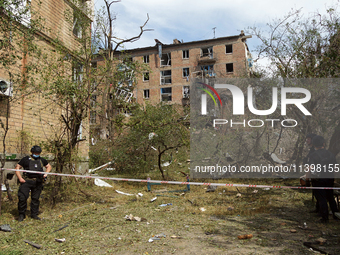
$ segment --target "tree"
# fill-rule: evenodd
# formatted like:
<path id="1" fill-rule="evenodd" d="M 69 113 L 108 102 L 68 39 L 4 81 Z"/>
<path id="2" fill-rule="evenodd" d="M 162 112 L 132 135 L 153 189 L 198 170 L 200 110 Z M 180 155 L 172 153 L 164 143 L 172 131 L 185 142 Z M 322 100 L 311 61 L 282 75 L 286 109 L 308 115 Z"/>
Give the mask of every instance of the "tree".
<path id="1" fill-rule="evenodd" d="M 116 139 L 114 143 L 115 149 L 113 153 L 113 159 L 118 170 L 122 172 L 137 171 L 148 171 L 153 165 L 153 161 L 157 162 L 158 167 L 163 179 L 165 179 L 164 172 L 162 165 L 162 158 L 166 152 L 173 151 L 183 146 L 189 146 L 190 140 L 189 127 L 189 116 L 179 106 L 161 103 L 155 106 L 148 104 L 143 108 L 139 107 L 132 111 L 132 115 L 124 126 L 124 130 Z"/>
<path id="2" fill-rule="evenodd" d="M 137 61 L 133 61 L 129 56 L 128 51 L 124 51 L 124 45 L 127 43 L 132 43 L 136 41 L 142 36 L 144 32 L 152 30 L 145 28 L 149 20 L 149 15 L 142 26 L 141 24 L 139 34 L 130 38 L 124 39 L 117 37 L 114 32 L 114 26 L 113 24 L 116 19 L 116 14 L 110 9 L 114 3 L 119 3 L 120 1 L 114 1 L 104 0 L 105 6 L 99 10 L 95 20 L 93 35 L 93 45 L 100 49 L 98 53 L 94 56 L 94 60 L 102 60 L 104 66 L 97 68 L 98 77 L 102 77 L 97 92 L 100 98 L 95 109 L 100 121 L 99 127 L 100 131 L 99 136 L 112 139 L 115 132 L 115 119 L 119 110 L 129 110 L 135 107 L 131 102 L 131 98 L 125 100 L 127 94 L 132 95 L 132 91 L 134 90 L 137 76 L 148 69 L 147 65 L 144 65 Z"/>
<path id="3" fill-rule="evenodd" d="M 268 31 L 263 31 L 251 26 L 250 31 L 261 40 L 262 44 L 257 49 L 259 58 L 266 57 L 270 62 L 271 72 L 273 76 L 284 78 L 286 83 L 289 84 L 291 79 L 300 78 L 331 78 L 338 77 L 339 73 L 339 59 L 338 54 L 339 36 L 339 15 L 335 9 L 329 9 L 326 15 L 323 16 L 317 13 L 310 17 L 304 18 L 301 14 L 300 10 L 293 11 L 289 13 L 281 19 L 275 20 L 271 23 L 267 24 Z M 306 134 L 313 132 L 329 133 L 331 138 L 329 148 L 335 155 L 339 153 L 340 149 L 338 145 L 340 136 L 339 121 L 340 114 L 339 109 L 339 92 L 336 88 L 329 94 L 324 86 L 320 91 L 315 90 L 321 88 L 316 86 L 312 87 L 307 87 L 312 91 L 313 97 L 308 103 L 308 107 L 315 118 L 305 118 L 296 112 L 295 117 L 302 123 L 301 128 L 298 132 L 299 136 L 296 143 L 292 158 L 299 164 Z M 324 101 L 326 95 L 328 102 Z M 327 122 L 328 127 L 324 127 Z"/>
<path id="4" fill-rule="evenodd" d="M 110 8 L 112 4 L 120 1 L 105 1 L 107 12 L 102 14 L 107 16 L 108 24 L 96 23 L 101 25 L 101 31 L 96 26 L 91 34 L 91 27 L 91 10 L 84 8 L 83 1 L 73 0 L 75 6 L 71 12 L 65 14 L 69 23 L 73 25 L 73 34 L 76 34 L 78 46 L 73 49 L 65 45 L 57 37 L 53 42 L 55 51 L 48 51 L 41 49 L 36 53 L 35 57 L 43 61 L 37 65 L 38 77 L 35 88 L 40 90 L 46 99 L 50 99 L 56 111 L 63 110 L 59 116 L 60 124 L 52 128 L 54 129 L 55 136 L 49 138 L 45 146 L 49 151 L 54 152 L 56 167 L 55 172 L 62 173 L 67 169 L 72 172 L 76 172 L 76 164 L 79 160 L 78 153 L 78 147 L 81 142 L 89 142 L 83 133 L 87 132 L 89 111 L 96 105 L 92 103 L 94 96 L 102 97 L 105 103 L 109 98 L 122 101 L 122 99 L 116 97 L 116 91 L 112 91 L 123 79 L 127 80 L 126 74 L 129 67 L 129 73 L 133 73 L 137 68 L 135 63 L 123 61 L 124 68 L 126 69 L 122 71 L 113 58 L 113 54 L 122 43 L 137 40 L 144 32 L 143 28 L 148 20 L 145 23 L 141 28 L 141 32 L 137 36 L 130 39 L 118 40 L 115 48 L 112 47 L 113 43 L 113 38 L 112 33 L 114 20 L 111 16 Z M 98 46 L 106 47 L 102 50 L 102 55 L 105 59 L 104 66 L 97 67 L 93 65 L 93 60 L 98 54 Z M 53 203 L 57 201 L 58 194 L 63 180 L 58 176 L 55 181 L 52 195 Z M 101 38 L 106 38 L 109 43 L 105 45 L 99 43 Z M 103 16 L 97 17 L 96 20 L 105 20 Z M 103 33 L 107 30 L 106 26 L 109 26 L 109 34 Z"/>

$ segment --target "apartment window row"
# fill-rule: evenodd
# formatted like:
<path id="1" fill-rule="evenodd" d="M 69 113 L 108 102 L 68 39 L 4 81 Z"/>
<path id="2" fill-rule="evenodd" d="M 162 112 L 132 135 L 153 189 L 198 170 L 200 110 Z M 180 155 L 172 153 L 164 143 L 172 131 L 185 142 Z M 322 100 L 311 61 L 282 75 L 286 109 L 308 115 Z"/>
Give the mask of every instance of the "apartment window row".
<path id="1" fill-rule="evenodd" d="M 160 89 L 161 101 L 165 102 L 170 101 L 172 101 L 172 87 L 166 87 Z M 190 94 L 190 87 L 188 86 L 183 86 L 183 98 L 189 98 Z M 149 99 L 150 97 L 150 89 L 144 89 L 143 92 L 143 98 L 145 99 Z"/>
<path id="2" fill-rule="evenodd" d="M 171 66 L 171 53 L 163 53 L 161 56 L 161 66 Z M 213 46 L 208 46 L 210 47 L 202 47 L 201 50 L 201 57 L 205 57 L 207 56 L 212 58 L 213 56 Z M 225 53 L 228 54 L 232 54 L 233 52 L 233 44 L 228 44 L 226 45 L 225 46 Z M 189 59 L 189 50 L 182 50 L 182 59 Z M 149 55 L 144 55 L 143 58 L 143 62 L 147 64 L 150 62 L 149 57 Z"/>

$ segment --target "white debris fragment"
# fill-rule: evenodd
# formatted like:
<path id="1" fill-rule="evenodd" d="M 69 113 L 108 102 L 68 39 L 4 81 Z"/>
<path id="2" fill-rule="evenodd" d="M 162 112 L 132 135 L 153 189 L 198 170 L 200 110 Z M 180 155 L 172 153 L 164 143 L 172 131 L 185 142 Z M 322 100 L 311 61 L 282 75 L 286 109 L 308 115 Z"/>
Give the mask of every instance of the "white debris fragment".
<path id="1" fill-rule="evenodd" d="M 97 178 L 96 177 L 94 181 L 95 185 L 103 187 L 113 187 L 113 186 L 102 180 Z"/>

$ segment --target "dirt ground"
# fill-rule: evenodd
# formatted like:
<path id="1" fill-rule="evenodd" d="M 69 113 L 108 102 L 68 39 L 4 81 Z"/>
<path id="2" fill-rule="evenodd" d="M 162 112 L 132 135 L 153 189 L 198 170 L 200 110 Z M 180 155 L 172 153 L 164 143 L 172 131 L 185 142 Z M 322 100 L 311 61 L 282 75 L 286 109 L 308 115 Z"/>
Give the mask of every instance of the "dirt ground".
<path id="1" fill-rule="evenodd" d="M 191 192 L 169 192 L 182 187 L 173 185 L 152 187 L 153 192 L 147 192 L 146 185 L 126 183 L 111 183 L 114 188 L 91 187 L 86 191 L 96 195 L 89 199 L 60 203 L 53 210 L 48 205 L 46 190 L 41 203 L 42 221 L 34 221 L 28 217 L 21 223 L 17 222 L 16 202 L 4 202 L 0 225 L 9 224 L 13 232 L 0 232 L 0 254 L 194 254 L 281 254 L 317 254 L 316 248 L 328 254 L 340 254 L 340 221 L 333 220 L 332 215 L 328 224 L 317 223 L 318 216 L 309 212 L 314 208 L 310 191 L 289 189 L 269 189 L 220 187 L 214 192 L 207 192 L 203 186 L 191 186 Z M 124 217 L 131 214 L 136 217 L 140 217 L 142 221 L 129 221 Z M 42 246 L 39 250 L 23 241 L 28 240 Z M 242 240 L 238 239 L 238 235 L 251 234 L 253 238 Z M 328 240 L 322 245 L 316 244 L 318 237 Z M 118 194 L 115 190 L 135 194 L 132 196 Z M 284 183 L 278 185 L 299 185 L 296 181 Z M 149 239 L 158 235 L 160 239 L 149 242 Z M 309 242 L 315 249 L 305 246 L 303 242 Z M 55 239 L 65 238 L 65 242 L 59 243 Z M 142 197 L 134 196 L 138 193 L 143 193 Z M 155 202 L 150 201 L 157 196 Z M 159 206 L 168 203 L 172 205 Z M 74 196 L 81 196 L 80 192 Z"/>

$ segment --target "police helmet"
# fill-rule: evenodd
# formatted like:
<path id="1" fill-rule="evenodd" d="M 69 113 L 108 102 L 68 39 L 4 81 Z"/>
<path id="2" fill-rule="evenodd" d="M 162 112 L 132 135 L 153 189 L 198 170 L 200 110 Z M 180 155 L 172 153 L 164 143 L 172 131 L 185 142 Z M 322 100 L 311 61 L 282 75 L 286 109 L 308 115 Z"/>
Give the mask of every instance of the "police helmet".
<path id="1" fill-rule="evenodd" d="M 318 148 L 324 146 L 325 142 L 325 139 L 321 136 L 316 135 L 318 136 L 313 137 L 312 142 L 313 146 L 314 146 Z"/>
<path id="2" fill-rule="evenodd" d="M 41 147 L 36 145 L 31 148 L 31 153 L 41 153 L 42 151 Z"/>

